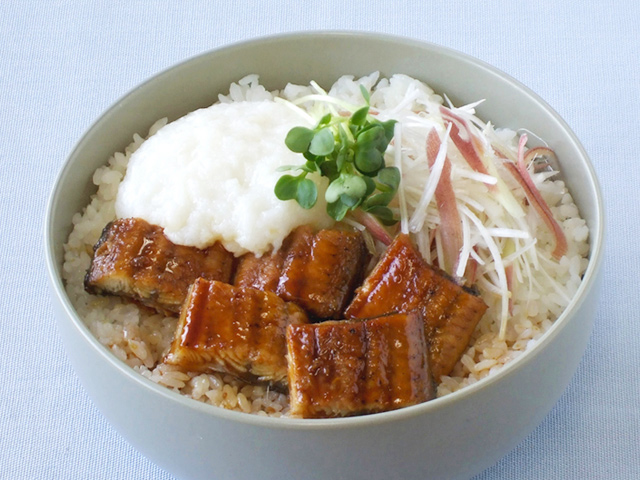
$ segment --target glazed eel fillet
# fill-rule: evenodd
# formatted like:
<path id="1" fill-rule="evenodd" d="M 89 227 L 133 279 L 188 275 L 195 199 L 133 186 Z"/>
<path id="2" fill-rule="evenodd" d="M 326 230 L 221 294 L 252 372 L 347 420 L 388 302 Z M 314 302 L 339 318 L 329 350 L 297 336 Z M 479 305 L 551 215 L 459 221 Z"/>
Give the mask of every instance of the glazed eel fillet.
<path id="1" fill-rule="evenodd" d="M 217 281 L 210 281 L 200 278 L 191 287 L 183 308 L 171 348 L 165 358 L 166 363 L 179 366 L 186 370 L 207 372 L 212 371 L 228 373 L 249 382 L 265 382 L 284 389 L 287 385 L 286 332 L 287 325 L 307 323 L 307 317 L 304 311 L 294 303 L 286 302 L 272 292 L 267 292 L 245 287 L 237 287 Z"/>
<path id="2" fill-rule="evenodd" d="M 118 295 L 125 296 L 165 314 L 174 315 L 179 313 L 191 284 L 199 277 L 227 282 L 231 279 L 234 256 L 217 243 L 205 249 L 173 244 L 165 235 L 162 228 L 137 218 L 127 218 L 108 223 L 94 249 L 94 254 L 91 265 L 85 277 L 85 287 L 88 293 Z"/>
<path id="3" fill-rule="evenodd" d="M 358 232 L 335 229 L 324 229 L 314 234 L 309 226 L 302 226 L 293 231 L 285 240 L 280 250 L 258 257 L 252 254 L 247 254 L 240 259 L 235 276 L 234 285 L 275 292 L 286 301 L 294 302 L 303 308 L 313 317 L 319 319 L 331 319 L 342 318 L 343 311 L 350 300 L 356 287 L 362 279 L 364 269 L 369 259 L 369 255 L 362 234 Z"/>
<path id="4" fill-rule="evenodd" d="M 357 320 L 328 321 L 314 324 L 290 325 L 287 329 L 287 345 L 289 360 L 289 382 L 291 415 L 306 418 L 344 416 L 380 412 L 417 404 L 434 398 L 435 390 L 428 363 L 427 346 L 421 314 L 417 310 L 413 312 L 389 315 L 363 321 Z"/>
<path id="5" fill-rule="evenodd" d="M 426 338 L 429 345 L 430 364 L 435 381 L 439 382 L 441 377 L 450 373 L 468 346 L 472 334 L 477 324 L 488 307 L 475 291 L 459 284 L 445 273 L 429 265 L 405 234 L 400 234 L 392 242 L 374 269 L 357 290 L 354 299 L 345 311 L 347 318 L 370 318 L 394 312 L 407 312 L 418 308 L 424 321 Z"/>

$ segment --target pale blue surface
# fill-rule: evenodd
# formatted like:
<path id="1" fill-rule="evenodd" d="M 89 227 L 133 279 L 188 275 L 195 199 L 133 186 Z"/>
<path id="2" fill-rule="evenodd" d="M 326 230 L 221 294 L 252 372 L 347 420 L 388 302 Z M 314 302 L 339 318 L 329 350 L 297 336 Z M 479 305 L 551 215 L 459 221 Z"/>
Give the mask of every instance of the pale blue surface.
<path id="1" fill-rule="evenodd" d="M 314 29 L 354 29 L 401 35 L 446 45 L 491 63 L 533 89 L 564 117 L 587 149 L 602 183 L 608 218 L 608 242 L 603 297 L 588 350 L 570 386 L 541 425 L 511 453 L 476 479 L 640 479 L 640 306 L 638 289 L 640 217 L 639 113 L 640 109 L 640 3 L 633 0 L 614 2 L 510 1 L 356 1 L 187 1 L 117 0 L 90 2 L 54 0 L 2 0 L 0 6 L 0 299 L 0 479 L 169 479 L 173 478 L 140 455 L 107 424 L 88 398 L 67 361 L 49 302 L 42 247 L 44 209 L 53 181 L 74 144 L 97 117 L 118 98 L 150 76 L 186 58 L 232 42 L 269 34 Z"/>

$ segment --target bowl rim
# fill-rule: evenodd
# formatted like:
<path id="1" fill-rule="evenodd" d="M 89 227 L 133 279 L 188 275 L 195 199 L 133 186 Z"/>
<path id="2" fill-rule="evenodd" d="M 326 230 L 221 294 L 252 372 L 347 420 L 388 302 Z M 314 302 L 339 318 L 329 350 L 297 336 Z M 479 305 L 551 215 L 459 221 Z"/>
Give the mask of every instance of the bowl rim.
<path id="1" fill-rule="evenodd" d="M 463 52 L 434 43 L 397 35 L 355 30 L 312 30 L 291 32 L 254 37 L 213 48 L 188 58 L 161 70 L 120 97 L 89 126 L 67 156 L 56 177 L 46 205 L 44 224 L 44 244 L 46 267 L 51 287 L 68 318 L 79 335 L 94 348 L 109 365 L 141 387 L 190 409 L 221 419 L 275 429 L 294 429 L 317 430 L 367 427 L 429 414 L 461 401 L 479 391 L 484 390 L 508 376 L 515 374 L 539 355 L 543 355 L 546 347 L 567 324 L 567 318 L 583 303 L 597 280 L 604 254 L 605 214 L 601 188 L 590 158 L 578 138 L 566 122 L 548 103 L 519 81 L 494 66 Z M 53 213 L 62 193 L 61 186 L 71 166 L 69 161 L 82 146 L 90 132 L 98 126 L 104 118 L 110 115 L 130 96 L 174 70 L 205 57 L 244 48 L 258 43 L 292 41 L 301 36 L 323 38 L 372 38 L 434 51 L 487 70 L 507 81 L 546 110 L 562 127 L 565 133 L 580 153 L 595 195 L 596 210 L 593 214 L 593 223 L 590 227 L 590 247 L 589 262 L 578 290 L 563 312 L 529 350 L 511 361 L 497 372 L 459 390 L 424 403 L 395 410 L 367 415 L 335 418 L 308 419 L 260 416 L 213 406 L 185 396 L 156 383 L 138 373 L 114 355 L 94 336 L 75 310 L 66 292 L 62 279 L 57 275 L 55 259 Z"/>

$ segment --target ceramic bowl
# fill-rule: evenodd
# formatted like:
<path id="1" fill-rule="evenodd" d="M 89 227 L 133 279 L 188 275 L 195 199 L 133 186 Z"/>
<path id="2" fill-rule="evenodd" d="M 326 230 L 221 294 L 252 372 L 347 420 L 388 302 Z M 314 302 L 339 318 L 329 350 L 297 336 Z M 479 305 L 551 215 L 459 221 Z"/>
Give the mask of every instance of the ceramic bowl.
<path id="1" fill-rule="evenodd" d="M 51 195 L 46 222 L 46 258 L 57 319 L 69 357 L 87 391 L 107 419 L 136 449 L 179 479 L 403 479 L 468 478 L 495 463 L 527 436 L 543 419 L 566 388 L 584 352 L 591 331 L 599 290 L 604 228 L 603 207 L 597 179 L 587 154 L 570 128 L 541 98 L 506 74 L 474 58 L 440 46 L 397 37 L 355 32 L 309 32 L 283 35 L 242 42 L 197 56 L 157 75 L 121 99 L 90 128 L 67 159 Z M 65 292 L 61 276 L 63 245 L 71 229 L 71 217 L 85 206 L 93 189 L 92 173 L 115 152 L 123 150 L 135 132 L 145 132 L 160 117 L 172 120 L 215 101 L 219 93 L 227 93 L 229 84 L 250 73 L 258 73 L 263 84 L 270 89 L 282 88 L 287 82 L 305 83 L 314 78 L 320 85 L 329 85 L 343 74 L 365 75 L 377 70 L 384 76 L 402 72 L 423 80 L 440 93 L 445 92 L 456 106 L 486 98 L 477 114 L 499 126 L 529 129 L 543 138 L 557 151 L 564 177 L 590 229 L 590 262 L 580 289 L 568 308 L 535 346 L 498 373 L 450 395 L 420 405 L 386 413 L 349 418 L 313 420 L 260 417 L 217 408 L 185 398 L 138 375 L 99 344 L 78 316 Z"/>

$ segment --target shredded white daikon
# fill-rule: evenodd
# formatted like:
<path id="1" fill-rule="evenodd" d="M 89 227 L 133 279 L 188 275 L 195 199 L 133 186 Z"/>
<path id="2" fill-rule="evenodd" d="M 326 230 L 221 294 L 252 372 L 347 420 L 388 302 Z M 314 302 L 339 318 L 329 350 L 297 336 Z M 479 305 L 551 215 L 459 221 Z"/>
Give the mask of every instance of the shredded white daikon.
<path id="1" fill-rule="evenodd" d="M 401 232 L 405 234 L 409 234 L 409 220 L 407 210 L 405 187 L 405 182 L 401 181 L 398 188 L 398 197 L 400 216 L 400 220 Z M 394 153 L 394 165 L 398 169 L 401 180 L 403 175 L 402 160 L 402 123 L 396 123 L 394 127 L 394 136 L 393 143 Z"/>
<path id="2" fill-rule="evenodd" d="M 410 235 L 427 263 L 442 266 L 445 250 L 442 229 L 456 227 L 442 222 L 436 194 L 446 164 L 460 219 L 461 245 L 457 260 L 449 273 L 464 282 L 475 283 L 483 296 L 496 296 L 498 301 L 487 302 L 497 305 L 494 315 L 499 327 L 499 338 L 505 337 L 511 312 L 515 284 L 532 299 L 543 289 L 540 283 L 553 282 L 549 275 L 533 275 L 542 269 L 541 262 L 556 262 L 549 256 L 549 248 L 541 246 L 537 236 L 541 223 L 530 207 L 523 191 L 504 166 L 504 162 L 518 162 L 518 133 L 511 130 L 499 129 L 478 117 L 476 110 L 484 100 L 457 107 L 445 96 L 444 100 L 423 83 L 404 75 L 380 79 L 376 72 L 360 79 L 349 77 L 327 93 L 314 82 L 304 91 L 299 91 L 291 98 L 292 108 L 305 110 L 318 120 L 329 111 L 335 114 L 356 111 L 362 104 L 362 86 L 371 94 L 371 112 L 382 121 L 395 119 L 394 138 L 387 152 L 386 163 L 399 169 L 401 181 L 392 208 L 398 214 L 399 224 L 395 231 Z M 434 128 L 440 138 L 440 146 L 431 168 L 427 156 L 427 137 Z M 530 176 L 537 185 L 545 185 L 557 171 L 545 171 Z M 557 297 L 563 297 L 563 288 L 558 288 Z M 356 221 L 355 228 L 367 228 Z M 463 148 L 455 141 L 464 143 Z"/>

